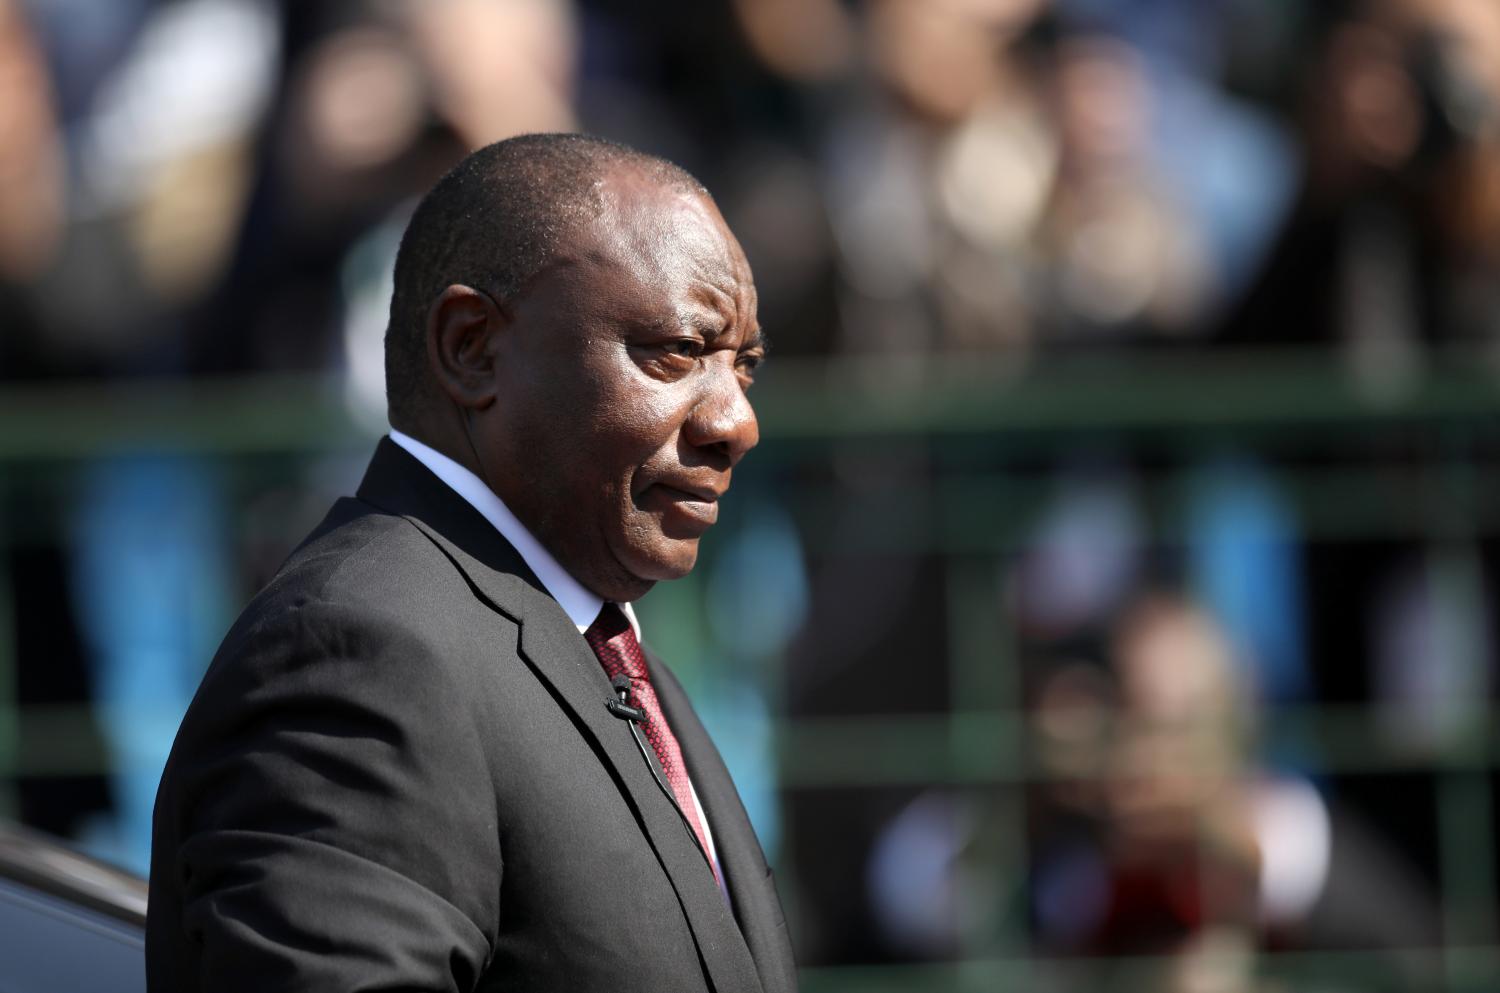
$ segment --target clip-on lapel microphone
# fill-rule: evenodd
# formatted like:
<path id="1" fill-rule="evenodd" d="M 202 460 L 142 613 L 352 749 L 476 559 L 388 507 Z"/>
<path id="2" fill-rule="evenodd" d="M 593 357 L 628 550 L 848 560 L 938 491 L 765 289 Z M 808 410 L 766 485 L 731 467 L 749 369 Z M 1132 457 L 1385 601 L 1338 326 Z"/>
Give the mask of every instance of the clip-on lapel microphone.
<path id="1" fill-rule="evenodd" d="M 640 724 L 646 722 L 647 716 L 644 710 L 629 705 L 628 701 L 631 688 L 630 680 L 628 676 L 622 673 L 612 679 L 612 685 L 619 699 L 606 699 L 606 707 L 610 713 L 620 719 L 627 720 Z"/>

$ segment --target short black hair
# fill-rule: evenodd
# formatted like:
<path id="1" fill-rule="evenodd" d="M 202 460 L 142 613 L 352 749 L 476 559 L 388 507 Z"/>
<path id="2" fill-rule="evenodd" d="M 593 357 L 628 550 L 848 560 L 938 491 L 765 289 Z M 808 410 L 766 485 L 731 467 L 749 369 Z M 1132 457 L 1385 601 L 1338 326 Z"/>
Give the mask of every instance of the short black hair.
<path id="1" fill-rule="evenodd" d="M 600 184 L 612 167 L 631 165 L 661 182 L 708 195 L 702 184 L 675 163 L 603 138 L 570 132 L 519 135 L 481 148 L 460 161 L 419 203 L 402 237 L 395 264 L 394 288 L 385 340 L 386 391 L 391 420 L 416 414 L 426 370 L 425 324 L 431 303 L 451 284 L 465 284 L 485 291 L 502 303 L 511 299 L 555 259 L 563 234 L 580 221 L 597 216 L 603 207 Z"/>

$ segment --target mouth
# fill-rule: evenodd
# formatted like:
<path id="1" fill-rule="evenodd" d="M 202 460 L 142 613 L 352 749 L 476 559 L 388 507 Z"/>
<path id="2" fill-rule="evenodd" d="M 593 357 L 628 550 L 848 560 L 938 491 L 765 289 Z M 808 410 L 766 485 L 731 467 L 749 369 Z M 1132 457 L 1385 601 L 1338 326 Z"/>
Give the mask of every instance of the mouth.
<path id="1" fill-rule="evenodd" d="M 711 487 L 682 482 L 678 484 L 655 483 L 642 492 L 638 502 L 643 509 L 661 514 L 664 528 L 669 531 L 684 531 L 683 537 L 694 537 L 715 523 L 718 515 L 718 499 L 722 492 Z"/>

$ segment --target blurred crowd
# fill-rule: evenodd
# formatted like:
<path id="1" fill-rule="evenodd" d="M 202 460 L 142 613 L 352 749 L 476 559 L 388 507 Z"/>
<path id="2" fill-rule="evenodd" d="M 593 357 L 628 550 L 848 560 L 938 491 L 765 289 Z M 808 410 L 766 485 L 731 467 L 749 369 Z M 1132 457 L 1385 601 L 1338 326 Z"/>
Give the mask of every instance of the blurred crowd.
<path id="1" fill-rule="evenodd" d="M 0 7 L 0 315 L 0 376 L 12 378 L 343 368 L 367 377 L 382 321 L 379 284 L 405 209 L 464 150 L 520 131 L 581 128 L 674 156 L 704 177 L 748 247 L 771 319 L 789 349 L 813 353 L 995 351 L 1020 360 L 1045 348 L 1182 342 L 1335 342 L 1355 352 L 1495 338 L 1494 274 L 1500 255 L 1500 10 L 1485 0 L 863 0 L 742 0 L 728 5 L 617 0 L 312 0 L 6 0 Z"/>
<path id="2" fill-rule="evenodd" d="M 747 250 L 777 356 L 896 358 L 906 370 L 975 354 L 1017 375 L 1058 355 L 1298 345 L 1324 349 L 1363 387 L 1386 391 L 1444 347 L 1500 358 L 1500 3 L 1489 0 L 319 0 L 0 0 L 0 381 L 148 379 L 267 373 L 328 373 L 373 432 L 384 422 L 381 347 L 395 246 L 415 199 L 467 150 L 519 132 L 585 129 L 673 158 L 705 180 Z M 1258 707 L 1327 697 L 1332 622 L 1362 627 L 1358 662 L 1371 697 L 1399 709 L 1470 687 L 1488 665 L 1490 632 L 1468 631 L 1458 668 L 1424 665 L 1458 621 L 1434 592 L 1455 562 L 1447 551 L 1367 549 L 1334 561 L 1304 555 L 1281 482 L 1253 452 L 1232 452 L 1193 468 L 1174 594 L 1160 593 L 1129 465 L 1061 453 L 1049 471 L 1056 492 L 1003 577 L 1030 666 L 1025 676 L 1040 761 L 1060 780 L 1090 768 L 1089 786 L 1041 788 L 1028 798 L 1034 854 L 1027 918 L 1041 948 L 1063 954 L 1295 946 L 1317 920 L 1366 944 L 1401 946 L 1433 941 L 1432 886 L 1307 777 L 1261 765 L 1240 735 Z M 107 804 L 81 824 L 69 800 L 33 790 L 32 817 L 128 864 L 144 865 L 155 779 L 177 721 L 232 608 L 266 568 L 224 518 L 226 480 L 213 461 L 168 452 L 113 455 L 78 470 L 53 554 L 54 589 L 13 583 L 22 629 L 67 616 L 117 769 Z M 806 950 L 813 963 L 950 955 L 959 937 L 912 894 L 957 901 L 942 867 L 959 860 L 975 815 L 927 795 L 875 803 L 859 865 L 840 874 L 839 859 L 803 866 Z M 879 711 L 885 670 L 934 647 L 916 627 L 944 609 L 930 559 L 883 565 L 816 558 L 780 616 L 818 616 L 822 633 L 784 630 L 761 653 L 790 652 L 792 715 Z M 1379 920 L 1359 893 L 1316 915 L 1355 878 L 1374 879 L 1404 911 Z M 795 538 L 773 519 L 748 553 L 800 560 Z M 862 480 L 920 469 L 882 464 L 840 477 L 857 505 Z M 1451 715 L 1437 702 L 1402 733 L 1440 733 Z M 7 551 L 11 574 L 39 576 L 35 548 Z M 1207 767 L 1183 781 L 1173 757 L 1187 751 Z M 46 673 L 25 675 L 34 699 L 50 699 Z M 874 615 L 906 629 L 855 632 Z"/>

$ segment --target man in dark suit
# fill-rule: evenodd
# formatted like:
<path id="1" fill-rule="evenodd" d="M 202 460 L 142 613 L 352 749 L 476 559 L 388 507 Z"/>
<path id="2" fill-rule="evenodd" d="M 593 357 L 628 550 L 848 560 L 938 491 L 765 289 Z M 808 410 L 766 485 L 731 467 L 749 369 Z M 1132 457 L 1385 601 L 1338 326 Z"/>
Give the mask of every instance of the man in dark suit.
<path id="1" fill-rule="evenodd" d="M 759 437 L 746 392 L 764 349 L 747 262 L 705 190 L 675 166 L 619 146 L 580 136 L 524 136 L 475 152 L 437 185 L 415 212 L 399 252 L 386 355 L 392 437 L 381 442 L 355 498 L 341 500 L 230 630 L 182 725 L 157 798 L 147 942 L 148 985 L 154 991 L 452 990 L 779 993 L 796 989 L 784 919 L 765 860 L 722 762 L 670 672 L 640 649 L 630 603 L 659 581 L 688 573 L 735 465 Z"/>

